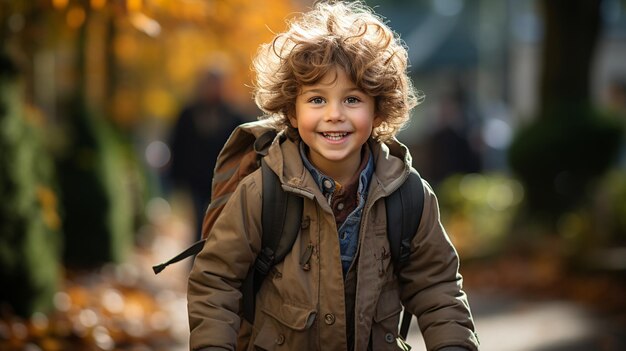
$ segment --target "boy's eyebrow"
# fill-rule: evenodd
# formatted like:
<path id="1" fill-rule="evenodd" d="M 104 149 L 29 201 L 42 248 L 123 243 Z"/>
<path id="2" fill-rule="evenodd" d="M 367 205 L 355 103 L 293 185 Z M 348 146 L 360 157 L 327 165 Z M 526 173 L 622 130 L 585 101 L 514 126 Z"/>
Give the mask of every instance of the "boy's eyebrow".
<path id="1" fill-rule="evenodd" d="M 309 88 L 303 87 L 301 91 L 301 94 L 310 93 L 317 94 L 321 94 L 326 92 L 326 89 L 322 88 L 311 87 Z M 348 93 L 355 92 L 364 93 L 362 90 L 355 86 L 350 88 L 344 89 L 343 93 Z"/>
<path id="2" fill-rule="evenodd" d="M 301 90 L 301 94 L 310 93 L 321 93 L 322 91 L 321 89 L 311 88 L 302 88 Z"/>

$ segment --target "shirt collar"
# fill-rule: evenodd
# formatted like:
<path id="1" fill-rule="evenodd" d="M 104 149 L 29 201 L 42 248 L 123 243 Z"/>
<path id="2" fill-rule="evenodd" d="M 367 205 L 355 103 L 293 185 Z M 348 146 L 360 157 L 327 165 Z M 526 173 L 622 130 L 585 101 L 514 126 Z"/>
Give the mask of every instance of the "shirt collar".
<path id="1" fill-rule="evenodd" d="M 310 173 L 318 186 L 327 199 L 336 191 L 338 185 L 334 180 L 317 169 L 310 161 L 307 156 L 307 147 L 305 143 L 301 141 L 299 147 L 300 155 L 304 165 Z M 360 172 L 359 179 L 359 191 L 363 192 L 367 191 L 370 180 L 374 170 L 374 159 L 368 143 L 365 143 L 362 150 L 362 154 L 361 163 L 359 167 Z"/>

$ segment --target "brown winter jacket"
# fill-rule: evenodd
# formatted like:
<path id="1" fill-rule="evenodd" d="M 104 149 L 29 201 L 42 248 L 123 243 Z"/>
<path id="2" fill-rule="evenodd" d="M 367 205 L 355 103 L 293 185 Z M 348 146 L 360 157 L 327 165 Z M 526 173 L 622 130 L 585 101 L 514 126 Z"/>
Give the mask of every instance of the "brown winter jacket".
<path id="1" fill-rule="evenodd" d="M 269 165 L 279 176 L 284 190 L 294 192 L 304 197 L 303 219 L 300 233 L 291 251 L 282 262 L 276 265 L 265 280 L 256 297 L 255 323 L 253 328 L 240 317 L 241 283 L 255 259 L 261 244 L 261 174 L 258 170 L 245 178 L 228 202 L 209 235 L 203 250 L 197 256 L 189 278 L 188 291 L 188 308 L 190 328 L 190 349 L 205 350 L 347 350 L 344 286 L 336 225 L 332 210 L 301 160 L 296 142 L 288 140 L 281 144 L 275 139 L 266 158 Z M 410 261 L 396 276 L 389 253 L 384 199 L 404 182 L 410 170 L 411 158 L 406 147 L 395 141 L 385 145 L 370 140 L 375 162 L 375 168 L 362 218 L 359 247 L 356 260 L 357 281 L 354 319 L 355 331 L 354 340 L 355 350 L 398 350 L 395 339 L 402 305 L 417 316 L 428 350 L 435 350 L 454 345 L 477 351 L 478 344 L 470 311 L 462 285 L 458 257 L 440 222 L 437 200 L 426 182 L 423 218 L 413 241 Z M 309 246 L 314 249 L 306 267 L 301 261 Z"/>

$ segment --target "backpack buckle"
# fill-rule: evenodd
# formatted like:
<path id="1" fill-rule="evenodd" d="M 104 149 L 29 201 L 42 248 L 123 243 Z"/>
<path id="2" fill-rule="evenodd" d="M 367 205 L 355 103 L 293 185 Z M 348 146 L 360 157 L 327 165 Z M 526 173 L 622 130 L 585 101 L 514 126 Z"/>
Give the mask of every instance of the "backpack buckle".
<path id="1" fill-rule="evenodd" d="M 275 138 L 277 134 L 276 130 L 271 130 L 267 131 L 258 137 L 255 141 L 253 145 L 254 151 L 258 154 L 262 156 L 266 156 L 269 148 Z"/>

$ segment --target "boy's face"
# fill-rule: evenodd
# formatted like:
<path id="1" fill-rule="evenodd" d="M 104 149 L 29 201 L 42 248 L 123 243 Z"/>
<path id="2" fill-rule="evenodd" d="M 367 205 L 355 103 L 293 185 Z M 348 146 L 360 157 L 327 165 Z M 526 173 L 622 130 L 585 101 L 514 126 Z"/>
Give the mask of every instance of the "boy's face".
<path id="1" fill-rule="evenodd" d="M 360 165 L 361 147 L 369 138 L 373 129 L 377 125 L 378 121 L 374 114 L 375 108 L 374 98 L 359 90 L 343 70 L 339 68 L 326 74 L 317 84 L 303 86 L 295 104 L 295 116 L 290 117 L 290 121 L 293 127 L 297 128 L 301 139 L 308 145 L 310 152 L 309 157 L 311 162 L 324 173 L 330 175 L 347 172 L 351 177 Z"/>

